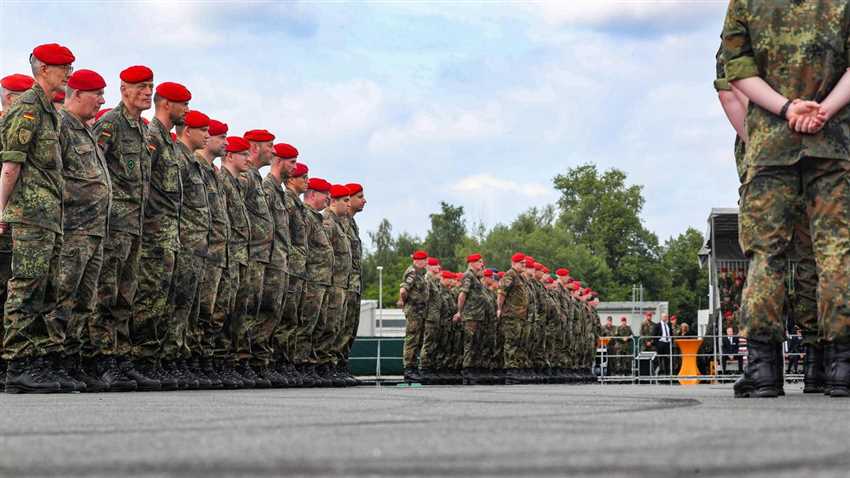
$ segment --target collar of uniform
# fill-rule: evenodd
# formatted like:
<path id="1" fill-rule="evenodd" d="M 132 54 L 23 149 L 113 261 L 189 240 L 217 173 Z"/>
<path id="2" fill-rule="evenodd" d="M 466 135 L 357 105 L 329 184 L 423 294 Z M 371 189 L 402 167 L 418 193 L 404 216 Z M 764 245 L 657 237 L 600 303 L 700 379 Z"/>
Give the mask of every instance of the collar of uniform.
<path id="1" fill-rule="evenodd" d="M 87 126 L 77 117 L 73 114 L 67 111 L 63 110 L 60 114 L 60 118 L 61 117 L 68 122 L 68 126 L 76 130 L 87 130 Z"/>
<path id="2" fill-rule="evenodd" d="M 155 117 L 151 120 L 150 125 L 151 129 L 159 129 L 159 134 L 163 141 L 169 145 L 173 146 L 174 144 L 171 138 L 170 131 L 166 130 L 164 125 L 158 120 L 159 119 Z"/>
<path id="3" fill-rule="evenodd" d="M 140 120 L 131 116 L 122 100 L 117 107 L 123 116 L 127 121 L 132 128 L 138 128 Z"/>
<path id="4" fill-rule="evenodd" d="M 51 101 L 47 97 L 45 92 L 37 82 L 33 84 L 32 88 L 36 95 L 39 99 L 44 110 L 51 113 L 58 114 L 56 110 L 53 106 Z"/>
<path id="5" fill-rule="evenodd" d="M 215 171 L 216 169 L 212 163 L 210 162 L 202 155 L 201 150 L 196 150 L 194 153 L 195 158 L 199 163 L 203 167 L 209 170 Z"/>

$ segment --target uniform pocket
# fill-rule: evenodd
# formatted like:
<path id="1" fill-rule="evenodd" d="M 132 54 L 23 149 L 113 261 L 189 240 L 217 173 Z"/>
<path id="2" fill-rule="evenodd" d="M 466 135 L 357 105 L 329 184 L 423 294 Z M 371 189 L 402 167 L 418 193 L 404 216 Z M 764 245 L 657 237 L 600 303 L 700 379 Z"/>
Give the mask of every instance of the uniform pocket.
<path id="1" fill-rule="evenodd" d="M 42 229 L 19 226 L 13 229 L 13 240 L 12 263 L 12 277 L 29 279 L 42 277 L 48 274 L 55 244 L 54 243 L 54 233 Z"/>

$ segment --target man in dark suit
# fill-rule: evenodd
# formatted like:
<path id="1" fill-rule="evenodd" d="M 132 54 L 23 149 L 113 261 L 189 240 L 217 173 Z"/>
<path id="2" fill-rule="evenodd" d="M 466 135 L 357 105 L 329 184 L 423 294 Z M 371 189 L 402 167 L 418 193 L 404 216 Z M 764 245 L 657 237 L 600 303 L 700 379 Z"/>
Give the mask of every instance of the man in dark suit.
<path id="1" fill-rule="evenodd" d="M 670 357 L 669 355 L 671 351 L 673 332 L 671 328 L 667 314 L 662 314 L 660 323 L 655 324 L 653 332 L 655 344 L 655 349 L 658 355 L 659 365 L 658 375 L 668 375 L 671 373 L 670 368 Z"/>
<path id="2" fill-rule="evenodd" d="M 732 327 L 728 327 L 726 330 L 726 335 L 722 340 L 722 365 L 724 372 L 726 369 L 726 364 L 727 358 L 732 357 L 737 358 L 738 364 L 738 372 L 740 373 L 743 369 L 743 355 L 739 353 L 740 339 L 734 335 L 734 331 Z"/>

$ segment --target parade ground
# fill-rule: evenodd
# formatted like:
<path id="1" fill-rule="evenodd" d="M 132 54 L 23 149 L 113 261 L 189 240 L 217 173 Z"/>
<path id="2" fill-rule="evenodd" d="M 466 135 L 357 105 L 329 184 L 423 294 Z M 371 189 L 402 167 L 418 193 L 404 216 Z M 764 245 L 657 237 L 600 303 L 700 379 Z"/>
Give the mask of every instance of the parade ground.
<path id="1" fill-rule="evenodd" d="M 787 385 L 787 397 L 767 400 L 733 399 L 730 385 L 686 387 L 663 385 L 548 385 L 544 386 L 440 387 L 407 388 L 366 386 L 347 389 L 294 389 L 255 391 L 18 396 L 0 395 L 0 475 L 11 476 L 548 476 L 848 476 L 850 434 L 850 401 L 802 395 L 799 385 Z"/>

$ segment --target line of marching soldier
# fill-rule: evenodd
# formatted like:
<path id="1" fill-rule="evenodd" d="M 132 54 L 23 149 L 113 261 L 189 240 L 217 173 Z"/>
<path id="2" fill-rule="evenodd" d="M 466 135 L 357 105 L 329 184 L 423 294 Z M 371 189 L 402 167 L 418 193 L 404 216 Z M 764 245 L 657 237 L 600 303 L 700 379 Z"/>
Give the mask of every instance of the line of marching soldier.
<path id="1" fill-rule="evenodd" d="M 503 384 L 588 382 L 593 380 L 592 369 L 596 340 L 600 334 L 601 326 L 596 310 L 599 294 L 570 277 L 568 269 L 557 269 L 553 278 L 548 268 L 519 251 L 511 257 L 511 269 L 503 272 L 486 269 L 481 254 L 467 256 L 468 269 L 463 274 L 442 270 L 438 259 L 418 250 L 412 256 L 412 263 L 405 272 L 400 286 L 398 306 L 404 309 L 406 327 L 403 356 L 405 381 L 429 384 Z"/>

